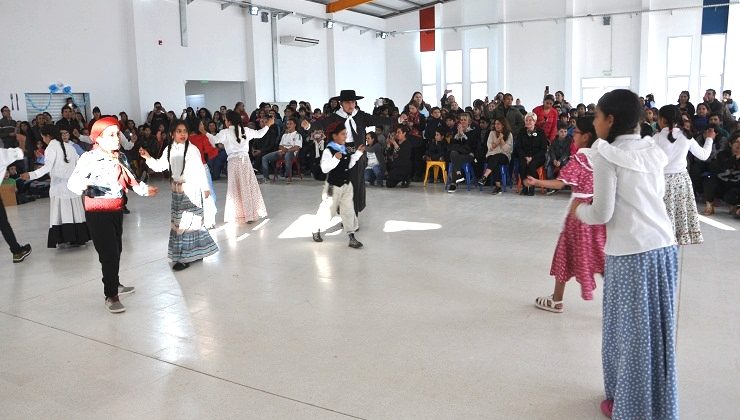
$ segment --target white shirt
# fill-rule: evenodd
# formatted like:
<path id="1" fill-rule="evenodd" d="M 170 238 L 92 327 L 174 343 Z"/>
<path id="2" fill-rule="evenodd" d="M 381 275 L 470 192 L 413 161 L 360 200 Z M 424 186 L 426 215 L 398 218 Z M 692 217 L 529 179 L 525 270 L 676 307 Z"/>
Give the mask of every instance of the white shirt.
<path id="1" fill-rule="evenodd" d="M 642 253 L 676 244 L 673 226 L 667 213 L 663 199 L 665 189 L 664 168 L 668 160 L 666 154 L 649 138 L 641 139 L 638 134 L 620 136 L 611 144 L 603 140 L 597 140 L 592 147 L 591 161 L 593 166 L 594 188 L 594 199 L 591 205 L 580 205 L 576 213 L 578 218 L 589 225 L 605 224 L 607 229 L 606 254 L 615 256 Z"/>
<path id="2" fill-rule="evenodd" d="M 673 135 L 676 140 L 672 144 L 668 138 L 669 130 L 667 127 L 654 135 L 653 139 L 658 146 L 665 152 L 668 157 L 668 163 L 664 170 L 666 174 L 673 174 L 683 172 L 687 170 L 687 155 L 689 151 L 700 160 L 706 160 L 710 157 L 712 150 L 713 142 L 713 138 L 706 138 L 704 146 L 700 146 L 696 140 L 686 138 L 682 131 L 677 128 L 673 128 Z"/>
<path id="3" fill-rule="evenodd" d="M 98 148 L 91 151 L 87 152 L 80 156 L 76 166 L 68 181 L 67 186 L 73 192 L 80 194 L 90 186 L 102 187 L 106 192 L 101 198 L 111 199 L 123 197 L 123 189 L 118 181 L 119 169 L 119 160 Z M 146 183 L 140 182 L 137 185 L 132 187 L 133 191 L 142 196 L 148 196 L 148 187 Z"/>
<path id="4" fill-rule="evenodd" d="M 320 165 L 322 172 L 328 174 L 332 170 L 338 166 L 341 160 L 335 157 L 335 151 L 327 147 L 324 151 L 321 158 Z M 353 168 L 362 156 L 364 152 L 356 150 L 350 157 L 349 169 Z"/>
<path id="5" fill-rule="evenodd" d="M 53 197 L 70 199 L 80 197 L 78 193 L 71 191 L 67 188 L 68 179 L 73 172 L 80 157 L 70 143 L 62 143 L 56 140 L 52 140 L 45 150 L 45 164 L 35 171 L 29 173 L 31 181 L 40 178 L 47 174 L 50 174 L 51 180 L 49 195 Z M 62 147 L 66 150 L 68 163 L 64 161 L 64 154 Z"/>
<path id="6" fill-rule="evenodd" d="M 183 190 L 193 204 L 200 207 L 202 192 L 210 190 L 205 171 L 198 148 L 192 144 L 188 145 L 187 155 L 185 155 L 185 143 L 174 143 L 165 149 L 160 158 L 156 159 L 151 157 L 145 161 L 147 166 L 154 171 L 158 172 L 162 172 L 171 168 L 171 172 L 172 180 L 179 183 L 184 183 Z M 168 148 L 171 147 L 169 163 L 167 157 Z M 185 166 L 183 171 L 183 162 Z"/>
<path id="7" fill-rule="evenodd" d="M 283 133 L 281 140 L 280 145 L 288 149 L 296 146 L 301 149 L 303 140 L 301 135 L 296 131 L 290 133 Z"/>
<path id="8" fill-rule="evenodd" d="M 206 134 L 214 144 L 220 143 L 224 145 L 224 149 L 228 156 L 228 160 L 238 157 L 249 157 L 249 144 L 252 139 L 263 137 L 267 132 L 270 126 L 265 126 L 259 130 L 255 130 L 248 128 L 244 128 L 244 132 L 245 138 L 242 138 L 240 142 L 237 142 L 234 125 L 220 130 L 218 134 L 214 136 L 209 133 Z"/>

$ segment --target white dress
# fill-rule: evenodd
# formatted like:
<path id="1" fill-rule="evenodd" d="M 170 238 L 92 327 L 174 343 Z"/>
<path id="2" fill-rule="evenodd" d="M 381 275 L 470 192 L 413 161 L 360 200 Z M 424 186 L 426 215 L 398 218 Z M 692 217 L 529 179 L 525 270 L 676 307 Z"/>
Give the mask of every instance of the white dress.
<path id="1" fill-rule="evenodd" d="M 48 247 L 55 248 L 58 243 L 73 243 L 80 244 L 86 242 L 90 239 L 86 223 L 84 206 L 80 195 L 68 189 L 67 183 L 75 168 L 80 157 L 70 143 L 63 143 L 57 140 L 52 140 L 45 150 L 45 164 L 35 171 L 29 173 L 31 180 L 36 180 L 49 173 L 51 180 L 49 193 L 50 199 L 50 226 L 48 238 Z M 66 151 L 67 163 L 65 160 L 64 151 Z"/>

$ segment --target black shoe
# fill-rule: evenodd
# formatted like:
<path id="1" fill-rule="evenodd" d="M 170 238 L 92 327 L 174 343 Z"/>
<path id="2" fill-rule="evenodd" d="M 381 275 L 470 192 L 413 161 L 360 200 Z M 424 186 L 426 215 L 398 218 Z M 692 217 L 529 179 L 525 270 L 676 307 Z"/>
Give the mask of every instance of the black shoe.
<path id="1" fill-rule="evenodd" d="M 528 187 L 524 186 L 522 186 L 519 193 L 520 195 L 524 196 L 528 195 Z"/>
<path id="2" fill-rule="evenodd" d="M 191 265 L 188 263 L 177 262 L 173 265 L 172 269 L 175 271 L 181 271 L 186 269 Z"/>
<path id="3" fill-rule="evenodd" d="M 502 193 L 502 188 L 500 187 L 495 187 L 493 191 L 492 192 L 493 195 L 498 195 Z"/>
<path id="4" fill-rule="evenodd" d="M 358 249 L 363 247 L 363 244 L 356 239 L 353 233 L 350 233 L 349 236 L 349 247 L 353 248 Z"/>
<path id="5" fill-rule="evenodd" d="M 316 242 L 323 242 L 323 240 L 320 234 L 320 230 L 319 232 L 312 233 L 313 240 Z"/>
<path id="6" fill-rule="evenodd" d="M 447 190 L 448 193 L 453 193 L 455 192 L 457 187 L 456 184 L 452 183 L 454 184 L 450 184 Z"/>
<path id="7" fill-rule="evenodd" d="M 478 184 L 481 186 L 485 186 L 486 185 L 488 181 L 488 177 L 484 176 L 478 180 Z"/>
<path id="8" fill-rule="evenodd" d="M 530 196 L 534 196 L 535 194 L 535 188 L 533 187 L 528 187 L 528 190 L 527 195 Z"/>
<path id="9" fill-rule="evenodd" d="M 547 189 L 546 195 L 550 196 L 555 194 L 556 192 L 557 194 L 557 190 L 553 189 L 549 189 L 548 191 Z"/>
<path id="10" fill-rule="evenodd" d="M 457 174 L 457 178 L 455 179 L 455 183 L 459 184 L 460 183 L 465 182 L 465 176 L 461 173 L 458 172 Z"/>
<path id="11" fill-rule="evenodd" d="M 125 205 L 123 209 L 123 214 L 130 214 L 130 211 Z"/>
<path id="12" fill-rule="evenodd" d="M 404 181 L 402 182 L 400 187 L 403 188 L 409 188 L 410 183 L 408 182 L 410 181 Z"/>
<path id="13" fill-rule="evenodd" d="M 25 260 L 25 258 L 31 254 L 32 250 L 30 244 L 25 244 L 27 245 L 22 246 L 19 252 L 13 253 L 13 263 L 19 263 Z"/>

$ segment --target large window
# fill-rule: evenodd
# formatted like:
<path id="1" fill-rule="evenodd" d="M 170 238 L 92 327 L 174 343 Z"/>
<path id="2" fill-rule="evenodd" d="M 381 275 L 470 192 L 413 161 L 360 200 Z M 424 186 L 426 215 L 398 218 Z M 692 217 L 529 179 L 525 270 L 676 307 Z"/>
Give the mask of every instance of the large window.
<path id="1" fill-rule="evenodd" d="M 432 106 L 437 106 L 438 104 L 437 82 L 436 63 L 436 51 L 421 52 L 421 68 L 422 90 L 424 101 Z"/>
<path id="2" fill-rule="evenodd" d="M 593 103 L 597 103 L 601 96 L 606 93 L 615 89 L 630 89 L 631 79 L 630 77 L 604 77 L 600 78 L 582 78 L 582 93 L 583 103 L 588 104 Z"/>
<path id="3" fill-rule="evenodd" d="M 470 68 L 470 101 L 471 103 L 477 99 L 483 100 L 487 95 L 488 57 L 488 48 L 475 48 L 470 50 L 470 56 L 469 60 Z"/>
<path id="4" fill-rule="evenodd" d="M 681 91 L 689 91 L 689 82 L 691 71 L 692 45 L 693 41 L 691 36 L 683 36 L 681 37 L 668 37 L 667 59 L 666 78 L 667 82 L 665 103 L 671 103 L 676 102 Z"/>
<path id="5" fill-rule="evenodd" d="M 717 91 L 719 97 L 723 87 L 723 75 L 725 60 L 725 34 L 715 34 L 711 35 L 702 35 L 701 48 L 700 89 L 698 97 L 702 97 L 707 89 L 713 89 Z"/>
<path id="6" fill-rule="evenodd" d="M 460 50 L 445 51 L 445 89 L 453 91 L 449 94 L 454 95 L 456 102 L 462 106 L 462 51 Z"/>

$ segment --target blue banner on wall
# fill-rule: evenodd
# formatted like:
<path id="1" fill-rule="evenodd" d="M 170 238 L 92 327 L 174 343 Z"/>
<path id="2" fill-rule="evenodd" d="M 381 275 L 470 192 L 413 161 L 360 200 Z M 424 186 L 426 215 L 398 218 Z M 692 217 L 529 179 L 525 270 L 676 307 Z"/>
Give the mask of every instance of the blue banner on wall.
<path id="1" fill-rule="evenodd" d="M 702 35 L 711 34 L 723 34 L 727 33 L 729 12 L 729 6 L 706 7 L 709 6 L 723 4 L 727 4 L 729 0 L 703 0 L 704 7 L 702 21 Z"/>

